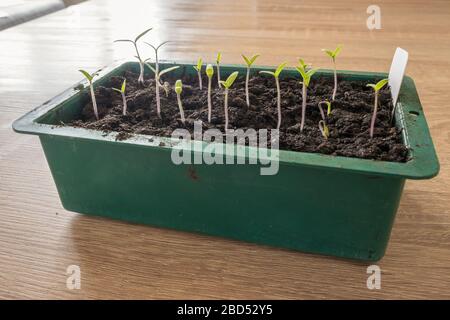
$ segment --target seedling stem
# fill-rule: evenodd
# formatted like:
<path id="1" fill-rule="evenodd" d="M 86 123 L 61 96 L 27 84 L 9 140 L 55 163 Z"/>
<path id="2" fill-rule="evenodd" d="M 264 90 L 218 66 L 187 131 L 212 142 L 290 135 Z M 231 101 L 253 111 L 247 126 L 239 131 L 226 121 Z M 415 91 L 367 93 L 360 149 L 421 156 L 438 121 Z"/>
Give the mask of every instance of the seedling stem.
<path id="1" fill-rule="evenodd" d="M 136 56 L 135 56 L 138 60 L 140 68 L 140 73 L 138 79 L 138 83 L 141 85 L 145 84 L 144 83 L 144 62 L 141 57 L 138 48 L 137 44 L 139 39 L 145 35 L 147 33 L 153 29 L 149 28 L 138 35 L 134 40 L 126 39 L 115 40 L 114 42 L 128 42 L 132 43 L 134 47 L 136 52 Z"/>
<path id="2" fill-rule="evenodd" d="M 155 78 L 155 91 L 158 117 L 161 118 L 161 110 L 160 91 L 160 87 L 164 87 L 164 85 L 160 83 L 160 79 L 161 75 L 170 71 L 174 70 L 174 67 L 166 69 L 160 72 L 159 69 L 159 61 L 158 52 L 161 47 L 169 42 L 170 41 L 166 41 L 161 43 L 156 47 L 150 43 L 144 42 L 148 45 L 154 50 L 155 54 L 155 65 L 154 69 L 149 63 L 146 62 L 150 59 L 145 60 L 146 65 L 154 72 Z M 175 69 L 178 68 L 177 66 Z"/>
<path id="3" fill-rule="evenodd" d="M 379 91 L 387 84 L 389 80 L 387 79 L 383 79 L 381 80 L 375 84 L 367 84 L 368 87 L 372 87 L 373 88 L 375 97 L 374 102 L 374 109 L 373 114 L 371 119 L 370 132 L 370 137 L 373 138 L 375 123 L 377 113 L 378 103 L 378 99 Z"/>
<path id="4" fill-rule="evenodd" d="M 200 90 L 202 90 L 202 79 L 201 75 L 202 63 L 202 58 L 199 58 L 197 62 L 197 65 L 192 67 L 197 71 L 199 83 L 199 86 Z"/>
<path id="5" fill-rule="evenodd" d="M 275 79 L 276 86 L 277 90 L 277 109 L 278 113 L 277 130 L 279 130 L 281 126 L 281 116 L 282 118 L 281 109 L 281 93 L 279 80 L 279 76 L 282 71 L 286 66 L 288 62 L 284 62 L 278 66 L 274 72 L 270 71 L 260 71 L 261 74 L 267 74 L 272 75 Z"/>
<path id="6" fill-rule="evenodd" d="M 322 49 L 322 51 L 326 54 L 332 59 L 334 70 L 334 87 L 332 95 L 332 102 L 333 100 L 334 102 L 337 91 L 337 77 L 336 62 L 336 58 L 340 52 L 342 48 L 342 45 L 338 45 L 335 50 L 331 51 L 333 50 Z"/>
<path id="7" fill-rule="evenodd" d="M 301 120 L 300 131 L 302 132 L 304 127 L 306 115 L 307 92 L 307 89 L 310 83 L 311 77 L 316 73 L 318 69 L 311 69 L 307 70 L 308 66 L 306 65 L 302 59 L 299 59 L 299 66 L 296 67 L 296 69 L 300 74 L 303 80 L 301 83 L 302 83 L 302 116 Z"/>
<path id="8" fill-rule="evenodd" d="M 127 109 L 127 104 L 125 92 L 126 86 L 126 80 L 125 78 L 122 84 L 121 89 L 113 88 L 112 89 L 117 92 L 121 94 L 123 105 L 123 115 L 126 115 Z"/>
<path id="9" fill-rule="evenodd" d="M 247 107 L 250 107 L 249 92 L 249 83 L 250 69 L 253 64 L 260 55 L 258 54 L 256 54 L 251 57 L 250 58 L 242 54 L 242 56 L 246 63 L 247 67 L 246 79 L 245 86 L 245 90 Z"/>
<path id="10" fill-rule="evenodd" d="M 98 110 L 95 96 L 93 84 L 93 79 L 97 74 L 97 72 L 90 74 L 86 71 L 81 69 L 79 70 L 84 76 L 84 77 L 88 80 L 90 89 L 90 93 L 92 101 L 93 108 L 96 119 L 99 120 Z"/>
<path id="11" fill-rule="evenodd" d="M 224 104 L 225 124 L 225 131 L 229 130 L 228 129 L 229 120 L 228 117 L 228 93 L 229 89 L 232 85 L 236 79 L 238 75 L 238 72 L 236 71 L 229 75 L 226 81 L 221 81 L 221 84 L 225 87 L 224 96 Z"/>
<path id="12" fill-rule="evenodd" d="M 214 72 L 214 70 L 211 64 L 208 64 L 206 68 L 206 74 L 208 78 L 208 98 L 207 96 L 208 104 L 208 120 L 209 124 L 211 122 L 212 104 L 211 93 L 212 79 Z"/>
<path id="13" fill-rule="evenodd" d="M 327 107 L 327 116 L 329 116 L 331 112 L 331 103 L 327 100 L 317 103 L 321 114 L 322 119 L 326 122 L 326 118 L 323 110 L 322 105 L 326 105 Z"/>
<path id="14" fill-rule="evenodd" d="M 184 112 L 181 99 L 182 86 L 182 82 L 181 80 L 177 80 L 175 84 L 175 91 L 177 95 L 177 100 L 179 108 L 181 119 L 182 123 L 185 124 L 185 119 Z"/>
<path id="15" fill-rule="evenodd" d="M 221 84 L 220 67 L 221 59 L 222 55 L 221 52 L 218 52 L 216 60 L 217 74 L 218 83 L 218 87 L 221 88 Z"/>

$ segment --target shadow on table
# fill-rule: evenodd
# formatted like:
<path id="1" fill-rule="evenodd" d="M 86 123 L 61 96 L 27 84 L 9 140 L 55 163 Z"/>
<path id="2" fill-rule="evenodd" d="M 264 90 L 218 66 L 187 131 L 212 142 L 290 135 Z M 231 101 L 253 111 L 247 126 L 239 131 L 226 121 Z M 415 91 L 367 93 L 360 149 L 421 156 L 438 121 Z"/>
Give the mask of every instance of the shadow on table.
<path id="1" fill-rule="evenodd" d="M 260 298 L 277 298 L 290 296 L 298 297 L 298 290 L 314 282 L 320 285 L 324 280 L 324 275 L 332 271 L 345 282 L 349 281 L 345 274 L 360 274 L 365 279 L 366 268 L 370 264 L 274 248 L 219 238 L 122 222 L 103 218 L 93 217 L 77 214 L 71 222 L 70 233 L 80 267 L 83 281 L 83 289 L 95 295 L 102 293 L 100 297 L 121 298 Z M 346 285 L 354 285 L 350 282 Z"/>

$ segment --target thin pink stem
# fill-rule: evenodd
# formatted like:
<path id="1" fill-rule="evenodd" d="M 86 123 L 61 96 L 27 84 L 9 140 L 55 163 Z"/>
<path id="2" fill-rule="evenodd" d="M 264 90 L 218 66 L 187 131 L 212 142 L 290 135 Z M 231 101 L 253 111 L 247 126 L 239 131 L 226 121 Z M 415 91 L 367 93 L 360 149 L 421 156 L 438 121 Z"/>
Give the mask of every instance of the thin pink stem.
<path id="1" fill-rule="evenodd" d="M 303 82 L 302 91 L 302 114 L 300 130 L 302 133 L 304 126 L 306 114 L 306 104 L 307 92 L 307 88 L 305 84 Z"/>
<path id="2" fill-rule="evenodd" d="M 228 125 L 229 121 L 228 116 L 228 88 L 225 88 L 224 106 L 225 122 L 225 131 L 229 130 L 228 129 Z"/>
<path id="3" fill-rule="evenodd" d="M 278 115 L 277 130 L 279 130 L 281 126 L 281 116 L 282 118 L 281 111 L 281 97 L 280 86 L 278 77 L 275 77 L 276 82 L 277 94 L 277 107 Z"/>
<path id="4" fill-rule="evenodd" d="M 185 123 L 185 119 L 184 112 L 182 105 L 182 103 L 181 99 L 180 94 L 177 94 L 177 100 L 179 108 L 181 120 L 183 124 Z"/>
<path id="5" fill-rule="evenodd" d="M 334 59 L 333 58 L 334 70 L 334 87 L 332 97 L 333 102 L 335 99 L 335 98 L 337 91 L 337 77 L 336 64 Z"/>
<path id="6" fill-rule="evenodd" d="M 160 98 L 160 86 L 158 77 L 156 75 L 155 80 L 156 80 L 155 83 L 156 98 L 157 110 L 158 117 L 161 118 Z"/>
<path id="7" fill-rule="evenodd" d="M 144 84 L 144 66 L 141 60 L 140 62 L 139 60 L 140 72 L 138 80 L 138 83 L 142 85 Z"/>
<path id="8" fill-rule="evenodd" d="M 377 113 L 378 99 L 378 91 L 376 91 L 375 94 L 375 98 L 374 109 L 371 121 L 370 132 L 370 137 L 373 138 L 375 123 Z"/>
<path id="9" fill-rule="evenodd" d="M 122 95 L 123 105 L 123 115 L 126 115 L 127 111 L 127 102 L 126 98 L 125 93 L 122 92 L 121 95 Z"/>
<path id="10" fill-rule="evenodd" d="M 161 117 L 161 108 L 160 103 L 161 105 L 160 98 L 160 92 L 159 73 L 159 65 L 158 54 L 156 50 L 155 53 L 155 88 L 156 94 L 157 114 L 160 119 Z"/>
<path id="11" fill-rule="evenodd" d="M 198 71 L 199 86 L 200 90 L 202 90 L 202 80 L 201 73 L 202 72 Z"/>
<path id="12" fill-rule="evenodd" d="M 326 104 L 324 103 L 326 102 L 322 101 L 321 102 L 320 101 L 318 105 L 321 115 L 321 116 L 324 122 L 326 122 L 325 114 L 322 107 L 322 104 Z"/>
<path id="13" fill-rule="evenodd" d="M 90 84 L 90 90 L 92 102 L 95 116 L 98 121 L 99 119 L 98 110 L 95 96 L 94 89 L 92 84 Z"/>
<path id="14" fill-rule="evenodd" d="M 210 124 L 211 120 L 212 109 L 211 92 L 212 78 L 210 77 L 208 77 L 208 121 Z"/>
<path id="15" fill-rule="evenodd" d="M 221 88 L 221 82 L 220 84 L 221 79 L 220 72 L 220 65 L 221 64 L 217 63 L 217 75 L 218 83 L 218 87 Z"/>
<path id="16" fill-rule="evenodd" d="M 249 92 L 249 79 L 250 69 L 251 68 L 247 67 L 247 71 L 246 78 L 245 86 L 246 102 L 248 107 L 250 107 Z"/>

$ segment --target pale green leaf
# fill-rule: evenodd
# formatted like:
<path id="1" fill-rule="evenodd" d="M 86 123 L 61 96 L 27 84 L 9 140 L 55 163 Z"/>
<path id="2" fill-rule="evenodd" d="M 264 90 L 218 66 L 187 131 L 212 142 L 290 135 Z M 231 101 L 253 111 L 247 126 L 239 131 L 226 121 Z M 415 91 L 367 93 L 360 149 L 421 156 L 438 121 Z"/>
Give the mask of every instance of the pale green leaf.
<path id="1" fill-rule="evenodd" d="M 308 87 L 312 76 L 319 70 L 317 69 L 311 69 L 307 71 L 301 66 L 297 66 L 296 69 L 300 74 L 303 80 L 303 84 L 307 87 Z"/>
<path id="2" fill-rule="evenodd" d="M 368 87 L 372 87 L 373 88 L 375 92 L 377 92 L 383 88 L 389 81 L 389 79 L 383 79 L 381 80 L 375 84 L 367 84 Z"/>
<path id="3" fill-rule="evenodd" d="M 315 68 L 317 69 L 311 69 L 307 71 L 307 75 L 311 78 L 319 69 Z"/>
<path id="4" fill-rule="evenodd" d="M 303 80 L 305 80 L 308 76 L 304 69 L 305 68 L 303 68 L 299 66 L 297 66 L 296 69 L 300 74 Z"/>
<path id="5" fill-rule="evenodd" d="M 242 55 L 242 56 L 245 61 L 247 66 L 250 67 L 251 63 L 249 58 L 243 54 Z"/>
<path id="6" fill-rule="evenodd" d="M 112 41 L 115 42 L 128 42 L 135 43 L 131 40 L 127 39 L 119 39 L 117 40 Z"/>
<path id="7" fill-rule="evenodd" d="M 124 79 L 124 80 L 121 87 L 121 92 L 125 93 L 126 85 L 126 79 Z"/>
<path id="8" fill-rule="evenodd" d="M 91 83 L 93 79 L 93 77 L 94 75 L 89 74 L 87 71 L 83 70 L 80 69 L 79 72 L 81 72 L 87 80 Z"/>
<path id="9" fill-rule="evenodd" d="M 378 91 L 382 89 L 387 83 L 388 85 L 389 79 L 385 78 L 387 79 L 383 79 L 379 81 L 376 85 L 376 90 Z"/>
<path id="10" fill-rule="evenodd" d="M 238 75 L 238 72 L 236 71 L 234 72 L 228 76 L 228 77 L 224 83 L 224 85 L 226 88 L 230 88 L 232 86 Z"/>
<path id="11" fill-rule="evenodd" d="M 180 67 L 178 66 L 173 66 L 175 67 L 170 67 L 161 71 L 160 70 L 159 77 L 160 77 L 165 74 L 174 70 L 178 69 Z"/>
<path id="12" fill-rule="evenodd" d="M 243 54 L 242 55 L 242 56 L 246 63 L 248 67 L 251 67 L 256 60 L 260 55 L 258 54 L 253 55 L 251 58 L 248 57 Z"/>
<path id="13" fill-rule="evenodd" d="M 258 73 L 263 74 L 267 74 L 275 77 L 275 73 L 270 71 L 261 71 Z"/>
<path id="14" fill-rule="evenodd" d="M 307 67 L 307 64 L 305 63 L 303 59 L 299 58 L 299 61 L 300 67 L 304 69 L 304 71 Z"/>
<path id="15" fill-rule="evenodd" d="M 136 43 L 137 41 L 147 33 L 153 29 L 151 28 L 150 28 L 146 30 L 141 33 L 136 37 L 134 42 Z"/>
<path id="16" fill-rule="evenodd" d="M 333 55 L 335 59 L 341 51 L 342 49 L 342 45 L 338 45 L 336 49 L 334 50 Z"/>
<path id="17" fill-rule="evenodd" d="M 338 45 L 335 50 L 322 49 L 322 51 L 326 53 L 328 56 L 334 60 L 336 60 L 335 59 L 341 51 L 342 49 L 342 45 Z"/>
<path id="18" fill-rule="evenodd" d="M 197 62 L 196 69 L 196 70 L 200 72 L 202 67 L 202 58 L 199 58 Z"/>
<path id="19" fill-rule="evenodd" d="M 144 42 L 145 44 L 149 46 L 150 46 L 156 53 L 158 49 L 152 44 L 147 42 Z"/>
<path id="20" fill-rule="evenodd" d="M 326 99 L 325 103 L 327 106 L 327 115 L 330 115 L 331 113 L 331 103 L 327 100 Z"/>
<path id="21" fill-rule="evenodd" d="M 182 90 L 182 82 L 181 80 L 177 80 L 175 84 L 175 91 L 177 94 L 181 94 Z"/>
<path id="22" fill-rule="evenodd" d="M 330 58 L 334 59 L 334 52 L 330 50 L 324 49 L 321 50 L 326 53 Z"/>
<path id="23" fill-rule="evenodd" d="M 157 48 L 155 49 L 159 50 L 159 48 L 163 46 L 164 45 L 165 45 L 171 42 L 172 41 L 165 41 L 161 43 L 157 46 Z"/>
<path id="24" fill-rule="evenodd" d="M 208 64 L 206 68 L 206 75 L 209 77 L 207 78 L 211 78 L 212 77 L 214 73 L 214 69 L 212 65 L 210 64 Z"/>
<path id="25" fill-rule="evenodd" d="M 283 62 L 285 63 L 280 64 L 277 68 L 274 73 L 275 77 L 278 78 L 283 69 L 286 67 L 287 63 L 288 62 Z"/>
<path id="26" fill-rule="evenodd" d="M 221 62 L 222 54 L 221 52 L 218 52 L 216 60 L 217 64 L 219 64 Z"/>
<path id="27" fill-rule="evenodd" d="M 331 113 L 331 104 L 328 100 L 324 100 L 318 103 L 319 107 L 323 104 L 325 104 L 327 107 L 327 115 L 328 117 Z"/>
<path id="28" fill-rule="evenodd" d="M 253 64 L 260 55 L 261 54 L 255 54 L 255 56 L 254 54 L 250 60 L 250 65 L 254 65 Z"/>

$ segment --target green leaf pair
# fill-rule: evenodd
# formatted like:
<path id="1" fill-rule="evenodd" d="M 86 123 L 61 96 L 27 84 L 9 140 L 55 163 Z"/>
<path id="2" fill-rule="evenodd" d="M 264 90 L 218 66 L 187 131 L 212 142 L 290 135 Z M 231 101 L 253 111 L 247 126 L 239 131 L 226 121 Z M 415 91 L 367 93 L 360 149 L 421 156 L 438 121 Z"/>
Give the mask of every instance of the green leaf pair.
<path id="1" fill-rule="evenodd" d="M 155 46 L 147 42 L 144 42 L 144 43 L 152 48 L 153 48 L 154 51 L 157 52 L 159 51 L 157 50 L 161 49 L 159 48 L 166 44 L 171 42 L 169 41 L 165 41 L 159 44 L 159 45 L 155 47 Z"/>
<path id="2" fill-rule="evenodd" d="M 246 63 L 249 68 L 251 67 L 256 60 L 260 55 L 261 54 L 256 54 L 251 57 L 248 57 L 243 54 L 242 55 L 242 56 Z"/>
<path id="3" fill-rule="evenodd" d="M 311 69 L 307 70 L 307 66 L 302 59 L 299 59 L 299 66 L 296 67 L 296 69 L 300 74 L 303 80 L 303 84 L 307 87 L 308 87 L 312 76 L 319 70 L 317 69 Z"/>
<path id="4" fill-rule="evenodd" d="M 287 63 L 288 62 L 283 62 L 278 66 L 274 72 L 268 71 L 260 71 L 261 74 L 268 74 L 274 76 L 276 78 L 278 78 L 284 68 L 286 67 Z"/>
<path id="5" fill-rule="evenodd" d="M 113 90 L 118 92 L 121 93 L 125 93 L 126 85 L 126 80 L 125 78 L 123 82 L 120 90 L 116 88 L 112 88 Z"/>
<path id="6" fill-rule="evenodd" d="M 94 77 L 98 74 L 98 71 L 95 72 L 91 74 L 90 75 L 87 71 L 80 69 L 79 72 L 81 72 L 84 76 L 89 82 L 91 85 L 92 83 L 92 81 Z"/>
<path id="7" fill-rule="evenodd" d="M 174 66 L 160 71 L 158 75 L 157 75 L 159 79 L 162 75 L 163 75 L 174 70 L 178 69 L 180 67 L 178 66 Z M 151 64 L 146 62 L 145 65 L 146 65 L 150 68 L 152 72 L 156 74 L 156 70 L 155 69 Z"/>
<path id="8" fill-rule="evenodd" d="M 234 72 L 228 76 L 228 78 L 224 81 L 220 81 L 220 82 L 225 88 L 229 89 L 232 85 L 236 79 L 238 75 L 238 72 L 236 71 Z"/>
<path id="9" fill-rule="evenodd" d="M 199 58 L 197 62 L 197 65 L 192 67 L 198 72 L 201 72 L 203 61 L 202 63 L 202 58 Z"/>
<path id="10" fill-rule="evenodd" d="M 389 81 L 390 80 L 386 78 L 381 80 L 375 84 L 367 84 L 368 87 L 372 87 L 373 88 L 375 92 L 377 92 L 383 88 Z"/>
<path id="11" fill-rule="evenodd" d="M 334 50 L 322 49 L 322 51 L 326 53 L 328 56 L 334 60 L 336 60 L 335 59 L 341 51 L 342 49 L 342 45 L 338 45 L 336 49 Z"/>

